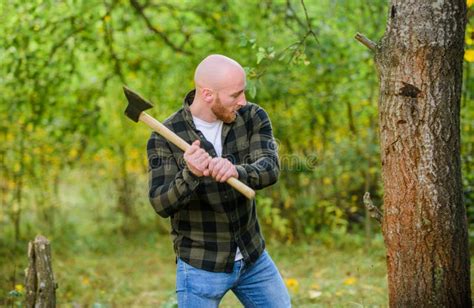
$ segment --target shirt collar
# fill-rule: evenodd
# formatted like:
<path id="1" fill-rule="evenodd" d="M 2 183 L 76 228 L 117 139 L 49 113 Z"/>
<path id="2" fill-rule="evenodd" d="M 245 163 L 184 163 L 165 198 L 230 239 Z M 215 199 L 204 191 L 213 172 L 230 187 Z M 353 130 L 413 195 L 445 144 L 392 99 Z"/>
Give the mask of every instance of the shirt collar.
<path id="1" fill-rule="evenodd" d="M 196 91 L 197 90 L 193 89 L 187 93 L 184 99 L 183 106 L 184 107 L 189 107 L 193 102 L 195 95 Z"/>
<path id="2" fill-rule="evenodd" d="M 186 121 L 195 129 L 196 129 L 192 116 L 192 114 L 190 110 L 190 106 L 193 102 L 195 95 L 196 90 L 194 89 L 190 91 L 186 94 L 186 95 L 183 102 L 183 116 Z"/>

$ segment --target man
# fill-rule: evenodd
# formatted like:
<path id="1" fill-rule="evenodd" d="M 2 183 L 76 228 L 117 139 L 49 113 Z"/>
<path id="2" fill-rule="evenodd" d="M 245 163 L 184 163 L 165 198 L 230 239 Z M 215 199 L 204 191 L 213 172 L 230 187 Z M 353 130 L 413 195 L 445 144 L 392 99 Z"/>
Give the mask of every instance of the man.
<path id="1" fill-rule="evenodd" d="M 265 111 L 257 105 L 245 101 L 246 78 L 244 70 L 236 61 L 221 55 L 210 55 L 197 66 L 194 77 L 195 89 L 186 96 L 183 107 L 163 122 L 166 126 L 192 145 L 185 153 L 156 133 L 152 133 L 147 145 L 150 175 L 150 202 L 161 217 L 170 217 L 175 252 L 177 256 L 177 266 L 176 289 L 179 307 L 216 307 L 227 291 L 231 289 L 246 307 L 291 307 L 288 292 L 275 265 L 265 249 L 265 244 L 256 215 L 255 201 L 247 199 L 224 181 L 233 176 L 254 189 L 261 189 L 276 182 L 279 174 L 279 163 L 270 121 Z"/>

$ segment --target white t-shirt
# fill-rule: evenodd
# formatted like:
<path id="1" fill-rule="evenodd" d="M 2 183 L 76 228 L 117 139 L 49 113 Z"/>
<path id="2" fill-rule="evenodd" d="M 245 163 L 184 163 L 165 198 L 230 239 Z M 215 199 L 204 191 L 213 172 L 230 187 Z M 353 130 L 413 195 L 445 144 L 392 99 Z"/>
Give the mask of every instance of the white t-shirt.
<path id="1" fill-rule="evenodd" d="M 193 121 L 197 129 L 201 131 L 205 137 L 207 141 L 211 142 L 216 152 L 217 156 L 222 157 L 222 133 L 223 121 L 219 120 L 211 123 L 205 121 L 194 116 L 193 117 Z M 242 255 L 239 248 L 237 247 L 236 255 L 235 257 L 235 261 L 243 259 Z"/>

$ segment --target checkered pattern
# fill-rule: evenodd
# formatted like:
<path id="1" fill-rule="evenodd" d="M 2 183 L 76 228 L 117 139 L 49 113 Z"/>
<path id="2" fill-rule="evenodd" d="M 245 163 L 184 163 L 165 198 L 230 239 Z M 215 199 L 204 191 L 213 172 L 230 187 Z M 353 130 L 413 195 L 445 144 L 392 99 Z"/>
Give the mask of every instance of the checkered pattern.
<path id="1" fill-rule="evenodd" d="M 194 267 L 214 272 L 232 272 L 237 245 L 247 263 L 254 263 L 264 250 L 265 244 L 256 215 L 255 200 L 249 200 L 227 184 L 215 182 L 211 177 L 196 177 L 187 167 L 181 150 L 154 132 L 148 141 L 147 150 L 149 165 L 149 195 L 150 201 L 156 212 L 163 217 L 170 217 L 175 254 Z M 273 184 L 277 181 L 280 169 L 278 155 L 270 121 L 266 111 L 255 104 L 250 103 L 241 108 L 234 123 L 223 125 L 222 138 L 223 149 L 222 156 L 228 159 L 236 165 L 240 181 L 257 190 Z M 197 139 L 201 140 L 201 145 L 211 156 L 216 157 L 216 153 L 212 145 L 194 125 L 189 107 L 193 100 L 195 92 L 191 91 L 186 97 L 182 108 L 164 121 L 165 125 L 190 144 Z"/>

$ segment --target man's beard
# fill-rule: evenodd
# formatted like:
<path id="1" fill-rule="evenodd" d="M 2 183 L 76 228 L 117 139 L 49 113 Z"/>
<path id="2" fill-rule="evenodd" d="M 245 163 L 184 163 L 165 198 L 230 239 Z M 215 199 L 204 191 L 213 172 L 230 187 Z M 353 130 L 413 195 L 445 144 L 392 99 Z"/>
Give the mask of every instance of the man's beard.
<path id="1" fill-rule="evenodd" d="M 215 103 L 212 105 L 211 109 L 212 111 L 218 119 L 223 121 L 225 123 L 229 124 L 235 121 L 236 117 L 236 113 L 234 112 L 228 112 L 222 104 L 218 96 L 217 95 Z"/>

